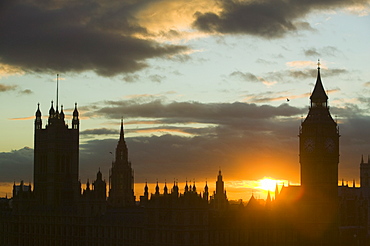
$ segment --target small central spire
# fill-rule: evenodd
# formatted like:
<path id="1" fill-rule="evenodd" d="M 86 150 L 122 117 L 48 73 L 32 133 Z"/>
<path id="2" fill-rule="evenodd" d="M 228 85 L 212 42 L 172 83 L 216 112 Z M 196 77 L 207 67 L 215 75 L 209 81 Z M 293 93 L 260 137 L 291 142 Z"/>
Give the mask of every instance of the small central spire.
<path id="1" fill-rule="evenodd" d="M 124 141 L 124 135 L 123 122 L 123 118 L 122 116 L 121 121 L 120 136 L 120 137 L 119 141 L 122 142 L 120 141 Z"/>

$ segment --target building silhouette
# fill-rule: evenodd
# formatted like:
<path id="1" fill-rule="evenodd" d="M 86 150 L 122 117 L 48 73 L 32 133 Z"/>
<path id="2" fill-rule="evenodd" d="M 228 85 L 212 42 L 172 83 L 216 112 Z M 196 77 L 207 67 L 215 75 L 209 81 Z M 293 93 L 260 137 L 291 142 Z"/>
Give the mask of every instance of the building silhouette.
<path id="1" fill-rule="evenodd" d="M 63 108 L 58 112 L 58 102 L 55 111 L 52 102 L 46 127 L 42 128 L 41 112 L 38 104 L 35 116 L 34 169 L 34 187 L 21 183 L 13 186 L 13 197 L 0 199 L 0 245 L 98 245 L 165 246 L 244 246 L 251 245 L 255 246 L 338 245 L 369 245 L 370 225 L 370 160 L 366 164 L 362 158 L 360 165 L 361 188 L 343 184 L 338 187 L 339 135 L 337 124 L 331 117 L 327 97 L 321 79 L 319 66 L 314 89 L 310 98 L 311 102 L 307 117 L 301 124 L 299 136 L 299 154 L 301 169 L 301 186 L 284 185 L 280 191 L 277 186 L 274 200 L 269 194 L 265 201 L 258 200 L 253 195 L 247 203 L 232 203 L 228 201 L 221 170 L 219 170 L 216 181 L 216 189 L 211 197 L 207 182 L 205 187 L 198 188 L 195 182 L 186 182 L 183 194 L 175 180 L 171 188 L 165 183 L 162 189 L 157 182 L 154 194 L 149 194 L 149 186 L 145 185 L 140 201 L 135 201 L 133 186 L 134 180 L 133 170 L 128 157 L 128 150 L 124 136 L 123 120 L 121 124 L 119 139 L 109 174 L 108 193 L 107 197 L 107 183 L 102 178 L 102 172 L 98 170 L 95 180 L 86 182 L 86 188 L 82 189 L 78 178 L 79 154 L 79 116 L 76 103 L 74 109 L 71 129 L 65 124 Z"/>
<path id="2" fill-rule="evenodd" d="M 324 245 L 332 245 L 338 238 L 338 175 L 339 153 L 339 133 L 337 123 L 333 120 L 329 111 L 328 98 L 322 83 L 320 73 L 320 67 L 318 67 L 318 74 L 314 89 L 310 98 L 311 102 L 308 114 L 306 118 L 301 125 L 299 137 L 301 174 L 301 186 L 302 192 L 301 211 L 302 219 L 304 222 L 303 228 L 308 229 L 304 232 L 308 235 L 306 241 L 311 245 L 317 241 Z"/>
<path id="3" fill-rule="evenodd" d="M 62 105 L 60 113 L 56 104 L 56 111 L 51 102 L 48 121 L 46 127 L 42 129 L 42 116 L 39 105 L 35 115 L 34 144 L 34 196 L 35 200 L 43 205 L 52 207 L 64 205 L 68 204 L 72 204 L 77 201 L 80 195 L 79 170 L 79 115 L 76 103 L 73 114 L 72 125 L 69 129 L 65 122 L 65 117 Z"/>
<path id="4" fill-rule="evenodd" d="M 132 206 L 135 204 L 134 189 L 133 191 L 134 183 L 134 178 L 131 163 L 128 159 L 128 149 L 124 138 L 123 121 L 122 119 L 121 122 L 120 137 L 116 149 L 115 156 L 115 160 L 112 164 L 112 168 L 110 169 L 109 184 L 109 197 L 108 201 L 111 206 L 116 207 L 123 207 Z"/>

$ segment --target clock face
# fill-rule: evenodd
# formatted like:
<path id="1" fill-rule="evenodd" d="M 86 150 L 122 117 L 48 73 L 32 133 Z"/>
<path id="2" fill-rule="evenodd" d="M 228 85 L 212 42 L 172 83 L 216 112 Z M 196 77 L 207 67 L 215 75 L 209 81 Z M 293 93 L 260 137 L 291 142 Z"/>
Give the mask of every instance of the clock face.
<path id="1" fill-rule="evenodd" d="M 328 152 L 332 153 L 334 151 L 335 147 L 335 143 L 333 139 L 329 138 L 327 138 L 325 142 L 325 148 Z"/>
<path id="2" fill-rule="evenodd" d="M 315 146 L 315 141 L 313 139 L 309 138 L 308 138 L 304 141 L 304 149 L 308 152 L 312 152 L 314 150 Z"/>

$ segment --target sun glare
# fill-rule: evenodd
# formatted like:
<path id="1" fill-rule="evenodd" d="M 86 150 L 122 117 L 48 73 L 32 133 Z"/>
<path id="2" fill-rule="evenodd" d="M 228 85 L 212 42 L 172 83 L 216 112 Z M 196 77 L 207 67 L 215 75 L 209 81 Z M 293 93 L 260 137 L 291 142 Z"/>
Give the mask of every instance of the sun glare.
<path id="1" fill-rule="evenodd" d="M 275 191 L 276 185 L 278 181 L 274 179 L 268 177 L 264 177 L 263 179 L 258 180 L 259 186 L 257 187 L 256 188 L 268 191 Z"/>

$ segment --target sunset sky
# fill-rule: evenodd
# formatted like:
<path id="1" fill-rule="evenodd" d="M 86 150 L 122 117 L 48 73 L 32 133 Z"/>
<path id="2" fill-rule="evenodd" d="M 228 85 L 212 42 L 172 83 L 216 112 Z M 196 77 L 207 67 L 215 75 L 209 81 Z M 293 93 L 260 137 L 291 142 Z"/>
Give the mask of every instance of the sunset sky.
<path id="1" fill-rule="evenodd" d="M 69 125 L 74 105 L 77 101 L 80 114 L 80 176 L 82 184 L 92 180 L 100 167 L 106 180 L 118 139 L 121 117 L 124 119 L 126 140 L 137 184 L 135 195 L 142 195 L 142 183 L 149 182 L 153 191 L 155 182 L 172 184 L 174 180 L 199 182 L 198 190 L 206 181 L 213 186 L 220 168 L 230 197 L 248 199 L 250 194 L 258 188 L 254 181 L 268 177 L 288 183 L 299 184 L 298 134 L 300 123 L 308 113 L 309 97 L 316 80 L 318 59 L 320 59 L 322 80 L 329 97 L 330 112 L 340 125 L 340 154 L 339 179 L 359 182 L 359 163 L 363 154 L 366 160 L 370 150 L 370 0 L 267 0 L 263 1 L 241 0 L 143 0 L 114 1 L 108 0 L 75 1 L 2 0 L 0 4 L 0 122 L 1 130 L 0 153 L 0 197 L 10 193 L 9 185 L 16 181 L 33 182 L 33 119 L 39 102 L 45 125 L 52 100 L 56 101 L 56 73 L 60 74 L 59 91 L 59 107 L 63 104 Z"/>

